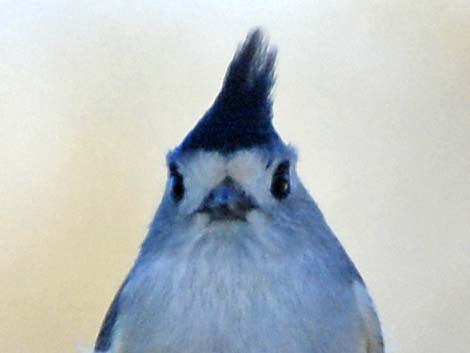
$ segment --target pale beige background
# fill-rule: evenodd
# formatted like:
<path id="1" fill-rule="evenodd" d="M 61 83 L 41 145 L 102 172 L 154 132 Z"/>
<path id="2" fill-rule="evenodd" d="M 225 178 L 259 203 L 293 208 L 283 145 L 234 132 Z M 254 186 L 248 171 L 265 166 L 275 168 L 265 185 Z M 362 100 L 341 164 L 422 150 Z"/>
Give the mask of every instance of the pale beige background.
<path id="1" fill-rule="evenodd" d="M 279 77 L 276 91 L 275 122 L 285 140 L 295 143 L 300 151 L 300 173 L 328 219 L 366 279 L 381 315 L 390 352 L 416 353 L 469 352 L 470 335 L 470 9 L 468 1 L 360 1 L 239 1 L 209 2 L 135 1 L 0 1 L 0 351 L 8 353 L 73 353 L 78 343 L 92 343 L 108 305 L 131 264 L 161 196 L 165 176 L 164 159 L 166 151 L 176 145 L 210 104 L 237 44 L 254 25 L 264 25 L 279 48 Z"/>

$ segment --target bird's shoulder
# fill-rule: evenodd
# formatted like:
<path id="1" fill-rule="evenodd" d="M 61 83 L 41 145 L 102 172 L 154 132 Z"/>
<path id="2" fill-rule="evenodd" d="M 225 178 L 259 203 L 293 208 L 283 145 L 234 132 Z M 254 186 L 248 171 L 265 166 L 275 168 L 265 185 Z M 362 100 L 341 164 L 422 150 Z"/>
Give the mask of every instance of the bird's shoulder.
<path id="1" fill-rule="evenodd" d="M 105 352 L 109 350 L 112 344 L 113 337 L 118 316 L 120 308 L 120 299 L 124 288 L 129 281 L 129 275 L 121 285 L 119 289 L 115 295 L 113 300 L 110 306 L 107 311 L 96 340 L 94 348 L 95 352 Z"/>
<path id="2" fill-rule="evenodd" d="M 367 350 L 367 353 L 384 353 L 384 345 L 380 322 L 373 302 L 363 282 L 355 281 L 352 286 L 354 296 L 359 313 L 363 323 L 365 337 Z"/>

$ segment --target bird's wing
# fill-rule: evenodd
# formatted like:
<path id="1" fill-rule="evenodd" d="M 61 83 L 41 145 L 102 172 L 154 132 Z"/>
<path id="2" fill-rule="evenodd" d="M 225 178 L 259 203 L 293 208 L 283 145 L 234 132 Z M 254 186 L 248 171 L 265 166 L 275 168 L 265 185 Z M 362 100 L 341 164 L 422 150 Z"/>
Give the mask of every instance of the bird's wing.
<path id="1" fill-rule="evenodd" d="M 356 299 L 360 314 L 363 320 L 365 329 L 365 337 L 367 350 L 365 351 L 368 353 L 384 353 L 384 346 L 380 324 L 379 320 L 372 301 L 365 286 L 361 282 L 357 281 L 353 285 Z"/>
<path id="2" fill-rule="evenodd" d="M 115 296 L 106 314 L 105 318 L 103 322 L 96 340 L 94 348 L 95 352 L 106 352 L 111 348 L 114 331 L 115 324 L 118 316 L 119 310 L 119 299 L 123 289 L 127 282 L 127 278 L 121 286 Z"/>

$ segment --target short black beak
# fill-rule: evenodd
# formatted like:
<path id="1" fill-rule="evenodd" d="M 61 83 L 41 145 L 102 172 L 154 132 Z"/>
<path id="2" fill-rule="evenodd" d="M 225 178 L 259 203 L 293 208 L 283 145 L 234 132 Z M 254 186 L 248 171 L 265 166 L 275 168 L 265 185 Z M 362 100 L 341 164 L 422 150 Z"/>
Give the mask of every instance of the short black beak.
<path id="1" fill-rule="evenodd" d="M 203 202 L 199 212 L 208 213 L 212 220 L 246 220 L 246 214 L 252 209 L 256 208 L 256 206 L 252 199 L 236 184 L 230 179 L 226 179 L 218 186 L 212 190 Z"/>

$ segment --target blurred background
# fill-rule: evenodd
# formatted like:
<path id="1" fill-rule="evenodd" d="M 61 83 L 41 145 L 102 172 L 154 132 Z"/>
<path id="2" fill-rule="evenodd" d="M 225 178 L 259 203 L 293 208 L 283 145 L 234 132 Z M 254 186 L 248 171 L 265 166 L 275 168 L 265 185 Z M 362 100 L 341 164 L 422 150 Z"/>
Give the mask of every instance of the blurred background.
<path id="1" fill-rule="evenodd" d="M 160 199 L 166 176 L 165 153 L 179 142 L 213 101 L 235 48 L 252 26 L 264 26 L 279 49 L 278 84 L 275 93 L 275 124 L 284 138 L 299 148 L 301 176 L 368 283 L 382 319 L 389 352 L 421 353 L 468 352 L 470 325 L 470 7 L 469 1 L 265 1 L 178 1 L 5 1 L 0 1 L 0 278 L 0 350 L 7 353 L 74 353 L 78 344 L 92 344 L 111 300 L 130 267 Z"/>

